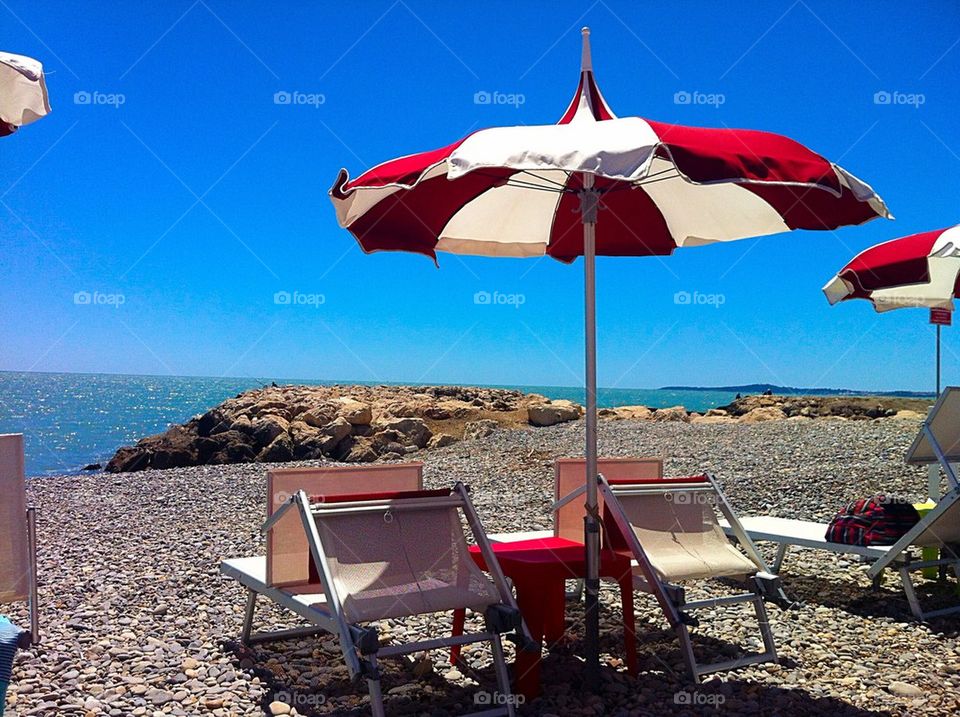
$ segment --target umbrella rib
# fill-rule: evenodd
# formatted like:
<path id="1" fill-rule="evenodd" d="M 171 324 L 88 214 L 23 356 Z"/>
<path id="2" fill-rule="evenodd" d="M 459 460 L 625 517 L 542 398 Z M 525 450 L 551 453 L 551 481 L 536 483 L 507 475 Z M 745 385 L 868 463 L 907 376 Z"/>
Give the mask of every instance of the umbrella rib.
<path id="1" fill-rule="evenodd" d="M 521 170 L 518 174 L 526 174 L 536 179 L 553 185 L 561 189 L 567 190 L 567 185 L 564 183 L 557 182 L 553 180 L 534 174 L 528 170 Z"/>

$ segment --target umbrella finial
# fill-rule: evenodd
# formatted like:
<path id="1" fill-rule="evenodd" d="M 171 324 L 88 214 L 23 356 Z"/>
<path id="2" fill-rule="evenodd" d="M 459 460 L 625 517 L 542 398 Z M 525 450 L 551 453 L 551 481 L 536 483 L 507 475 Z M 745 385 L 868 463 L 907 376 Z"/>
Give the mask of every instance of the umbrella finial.
<path id="1" fill-rule="evenodd" d="M 592 65 L 590 45 L 590 28 L 585 26 L 581 29 L 582 39 L 582 48 L 581 71 L 592 71 Z"/>

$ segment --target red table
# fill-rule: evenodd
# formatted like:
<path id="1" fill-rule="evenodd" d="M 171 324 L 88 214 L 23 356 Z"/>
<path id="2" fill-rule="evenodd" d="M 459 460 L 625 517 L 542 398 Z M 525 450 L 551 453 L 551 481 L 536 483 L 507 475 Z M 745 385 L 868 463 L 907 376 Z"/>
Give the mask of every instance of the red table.
<path id="1" fill-rule="evenodd" d="M 557 642 L 564 635 L 565 597 L 565 580 L 582 578 L 585 573 L 585 551 L 582 543 L 556 537 L 491 544 L 503 572 L 515 584 L 518 606 L 534 641 L 549 644 Z M 629 555 L 605 550 L 601 552 L 600 576 L 617 579 L 621 589 L 624 629 L 624 642 L 628 671 L 633 675 L 637 673 L 632 573 Z M 530 652 L 518 649 L 514 672 L 514 690 L 531 700 L 540 694 L 540 651 Z M 453 635 L 462 634 L 466 611 L 458 610 L 454 614 Z M 478 547 L 471 546 L 470 551 L 473 559 L 482 570 L 488 569 Z M 455 662 L 459 655 L 459 645 L 451 650 L 451 661 Z"/>

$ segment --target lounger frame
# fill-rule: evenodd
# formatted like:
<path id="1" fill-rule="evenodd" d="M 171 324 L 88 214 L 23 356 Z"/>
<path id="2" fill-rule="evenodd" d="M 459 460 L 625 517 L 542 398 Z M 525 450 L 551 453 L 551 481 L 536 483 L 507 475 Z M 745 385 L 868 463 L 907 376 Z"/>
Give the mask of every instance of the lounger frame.
<path id="1" fill-rule="evenodd" d="M 221 567 L 222 573 L 239 579 L 249 589 L 242 635 L 244 644 L 327 632 L 338 635 L 342 654 L 352 679 L 366 679 L 371 701 L 371 709 L 375 717 L 383 717 L 384 709 L 377 659 L 480 642 L 490 642 L 498 688 L 502 696 L 510 695 L 511 688 L 502 643 L 502 633 L 493 629 L 456 636 L 444 637 L 408 643 L 380 646 L 376 631 L 347 621 L 314 517 L 315 510 L 344 514 L 368 511 L 399 510 L 420 507 L 457 507 L 462 511 L 485 560 L 502 604 L 518 612 L 515 601 L 464 485 L 458 482 L 449 496 L 350 501 L 312 507 L 307 493 L 301 490 L 294 494 L 268 518 L 260 530 L 265 533 L 284 515 L 292 510 L 298 512 L 323 591 L 323 600 L 309 605 L 297 599 L 296 594 L 289 589 L 254 584 L 228 562 Z M 309 627 L 251 634 L 257 595 L 263 595 L 312 623 Z M 515 714 L 513 700 L 506 699 L 505 704 L 497 708 L 474 713 L 474 717 Z M 521 641 L 529 642 L 531 636 L 521 621 Z"/>
<path id="2" fill-rule="evenodd" d="M 642 574 L 634 579 L 635 588 L 652 594 L 658 602 L 671 627 L 677 635 L 681 650 L 691 678 L 698 683 L 704 675 L 759 663 L 774 662 L 778 659 L 775 644 L 763 598 L 759 590 L 739 594 L 688 602 L 683 587 L 661 580 L 632 528 L 618 496 L 671 492 L 709 492 L 715 496 L 719 507 L 733 528 L 747 557 L 757 568 L 756 578 L 775 581 L 776 577 L 770 574 L 762 558 L 740 524 L 713 476 L 705 475 L 702 483 L 680 484 L 670 481 L 622 485 L 611 485 L 601 473 L 598 479 L 600 489 L 611 516 L 620 532 L 627 541 Z M 749 602 L 753 604 L 764 648 L 763 652 L 750 654 L 741 658 L 703 665 L 698 663 L 694 654 L 689 628 L 696 621 L 686 612 L 705 608 Z"/>

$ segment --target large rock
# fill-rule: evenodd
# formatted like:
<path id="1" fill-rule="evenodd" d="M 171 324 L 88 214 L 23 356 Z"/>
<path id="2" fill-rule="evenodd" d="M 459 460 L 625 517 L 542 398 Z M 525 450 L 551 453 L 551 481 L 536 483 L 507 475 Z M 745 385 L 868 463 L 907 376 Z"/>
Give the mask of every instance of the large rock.
<path id="1" fill-rule="evenodd" d="M 441 448 L 456 443 L 457 439 L 452 435 L 445 433 L 438 433 L 433 436 L 428 443 L 428 448 L 430 449 Z"/>
<path id="2" fill-rule="evenodd" d="M 673 406 L 675 407 L 656 409 L 653 414 L 652 420 L 656 422 L 682 422 L 686 423 L 690 422 L 689 414 L 683 406 Z"/>
<path id="3" fill-rule="evenodd" d="M 292 460 L 294 456 L 294 449 L 292 441 L 288 434 L 284 433 L 279 435 L 257 455 L 256 460 L 260 462 L 283 462 Z"/>
<path id="4" fill-rule="evenodd" d="M 289 428 L 289 422 L 284 418 L 278 415 L 269 414 L 257 419 L 253 422 L 252 431 L 252 436 L 256 444 L 264 447 L 269 445 L 279 436 L 288 432 Z"/>
<path id="5" fill-rule="evenodd" d="M 648 407 L 640 405 L 630 405 L 628 406 L 619 406 L 612 408 L 601 409 L 598 413 L 602 417 L 614 420 L 650 420 L 654 414 Z"/>
<path id="6" fill-rule="evenodd" d="M 339 400 L 342 405 L 339 411 L 340 415 L 352 425 L 361 426 L 369 425 L 372 421 L 373 416 L 371 407 L 369 404 L 355 400 L 351 398 L 344 398 Z"/>
<path id="7" fill-rule="evenodd" d="M 377 427 L 380 431 L 391 430 L 399 434 L 403 445 L 413 445 L 419 448 L 424 448 L 433 434 L 431 430 L 421 418 L 411 417 L 402 417 L 400 418 L 386 419 L 378 422 Z"/>
<path id="8" fill-rule="evenodd" d="M 133 472 L 147 469 L 150 465 L 151 454 L 140 447 L 136 446 L 130 446 L 126 447 L 121 447 L 110 460 L 107 464 L 105 471 L 109 472 Z"/>
<path id="9" fill-rule="evenodd" d="M 783 420 L 787 418 L 786 413 L 781 409 L 775 406 L 767 406 L 765 407 L 758 407 L 739 417 L 739 423 L 752 424 L 775 420 Z"/>
<path id="10" fill-rule="evenodd" d="M 582 411 L 582 406 L 566 400 L 558 400 L 528 405 L 527 411 L 528 422 L 533 426 L 544 427 L 578 419 Z"/>
<path id="11" fill-rule="evenodd" d="M 490 435 L 498 428 L 499 424 L 495 421 L 491 419 L 483 419 L 466 423 L 464 429 L 463 440 L 477 440 Z"/>
<path id="12" fill-rule="evenodd" d="M 322 442 L 321 447 L 324 452 L 329 452 L 346 437 L 350 435 L 351 431 L 351 425 L 344 417 L 338 417 L 319 430 L 322 437 Z"/>

